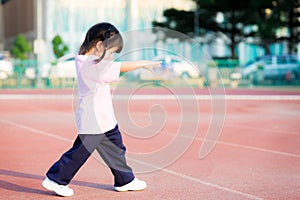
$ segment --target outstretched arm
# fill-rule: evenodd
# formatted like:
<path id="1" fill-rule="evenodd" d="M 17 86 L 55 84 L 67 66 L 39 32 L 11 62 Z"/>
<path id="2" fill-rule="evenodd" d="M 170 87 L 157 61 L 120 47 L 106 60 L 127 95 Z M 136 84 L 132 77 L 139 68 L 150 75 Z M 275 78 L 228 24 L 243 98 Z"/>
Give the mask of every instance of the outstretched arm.
<path id="1" fill-rule="evenodd" d="M 160 67 L 160 62 L 154 61 L 141 60 L 139 61 L 133 61 L 121 62 L 121 72 L 126 72 L 134 70 L 140 68 L 144 68 L 148 70 L 153 71 L 153 68 L 157 68 Z"/>

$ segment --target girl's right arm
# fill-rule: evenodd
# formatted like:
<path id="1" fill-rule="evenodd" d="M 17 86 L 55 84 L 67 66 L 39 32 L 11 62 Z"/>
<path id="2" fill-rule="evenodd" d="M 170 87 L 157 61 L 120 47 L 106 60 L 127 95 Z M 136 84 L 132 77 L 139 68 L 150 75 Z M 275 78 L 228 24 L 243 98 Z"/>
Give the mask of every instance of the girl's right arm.
<path id="1" fill-rule="evenodd" d="M 121 62 L 121 67 L 120 71 L 122 72 L 126 72 L 134 70 L 140 68 L 144 68 L 150 71 L 153 71 L 154 68 L 156 68 L 160 67 L 160 62 L 154 61 L 141 60 L 139 61 L 133 61 Z"/>

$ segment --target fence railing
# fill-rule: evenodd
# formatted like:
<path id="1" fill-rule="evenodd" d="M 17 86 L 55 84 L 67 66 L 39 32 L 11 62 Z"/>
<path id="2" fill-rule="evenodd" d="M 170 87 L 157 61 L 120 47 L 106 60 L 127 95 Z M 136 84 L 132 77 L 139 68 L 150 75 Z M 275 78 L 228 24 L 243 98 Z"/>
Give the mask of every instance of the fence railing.
<path id="1" fill-rule="evenodd" d="M 0 75 L 0 88 L 57 88 L 62 88 L 73 87 L 75 82 L 75 77 L 66 77 L 58 76 L 51 74 L 49 69 L 49 75 L 42 76 L 37 60 L 13 60 L 11 69 L 0 70 L 1 77 Z"/>
<path id="2" fill-rule="evenodd" d="M 0 88 L 73 88 L 76 82 L 76 78 L 74 77 L 58 75 L 50 70 L 48 75 L 42 75 L 41 70 L 38 66 L 37 60 L 15 60 L 12 69 L 4 71 L 0 69 Z M 207 64 L 206 71 L 202 73 L 202 75 L 197 78 L 193 77 L 188 80 L 192 87 L 240 87 L 267 85 L 272 86 L 300 85 L 300 81 L 299 80 L 291 82 L 282 80 L 278 81 L 258 81 L 258 74 L 254 74 L 255 76 L 251 79 L 244 79 L 241 77 L 240 68 L 237 60 L 214 60 L 214 62 Z M 138 83 L 142 80 L 128 78 L 127 82 L 123 87 L 129 87 Z M 168 83 L 178 86 L 181 86 L 180 80 L 169 81 Z M 156 84 L 158 80 L 152 80 L 154 86 L 158 86 L 161 84 Z"/>

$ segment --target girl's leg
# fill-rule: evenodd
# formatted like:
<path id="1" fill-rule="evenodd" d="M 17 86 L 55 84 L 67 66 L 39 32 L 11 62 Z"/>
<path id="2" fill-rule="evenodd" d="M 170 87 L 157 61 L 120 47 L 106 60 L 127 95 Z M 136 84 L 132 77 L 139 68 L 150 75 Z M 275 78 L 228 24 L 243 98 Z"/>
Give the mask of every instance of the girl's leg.
<path id="1" fill-rule="evenodd" d="M 98 137 L 101 135 L 79 135 L 76 139 L 74 143 L 72 148 L 63 154 L 59 160 L 55 163 L 53 165 L 48 171 L 46 175 L 51 180 L 55 182 L 60 185 L 68 185 L 71 180 L 79 169 L 83 165 L 100 142 L 102 137 Z"/>
<path id="2" fill-rule="evenodd" d="M 105 133 L 105 136 L 101 143 L 96 148 L 98 152 L 109 167 L 111 170 L 113 174 L 115 179 L 115 183 L 114 186 L 117 187 L 122 186 L 128 183 L 129 183 L 135 178 L 131 168 L 127 165 L 126 159 L 125 157 L 126 149 L 124 145 L 123 146 L 122 138 L 121 134 L 118 128 L 118 126 L 117 125 L 114 129 Z"/>

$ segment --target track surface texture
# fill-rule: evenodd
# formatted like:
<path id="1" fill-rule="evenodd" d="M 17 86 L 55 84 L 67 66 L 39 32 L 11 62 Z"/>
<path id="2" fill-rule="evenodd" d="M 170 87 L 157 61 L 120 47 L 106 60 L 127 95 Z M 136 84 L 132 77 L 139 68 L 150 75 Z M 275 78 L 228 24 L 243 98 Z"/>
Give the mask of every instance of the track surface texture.
<path id="1" fill-rule="evenodd" d="M 94 154 L 79 171 L 69 186 L 74 189 L 75 195 L 67 199 L 147 199 L 152 200 L 173 199 L 212 199 L 300 199 L 300 92 L 296 90 L 291 91 L 281 90 L 248 90 L 244 89 L 232 90 L 204 90 L 167 92 L 157 89 L 146 89 L 133 94 L 126 90 L 113 92 L 113 101 L 116 115 L 127 151 L 128 162 L 132 167 L 137 177 L 147 182 L 148 186 L 145 191 L 120 193 L 113 190 L 113 177 L 98 155 Z M 76 136 L 76 128 L 74 120 L 76 101 L 72 90 L 26 90 L 0 90 L 0 123 L 1 127 L 0 154 L 0 199 L 20 200 L 62 199 L 41 187 L 41 183 L 48 169 L 71 145 Z"/>

